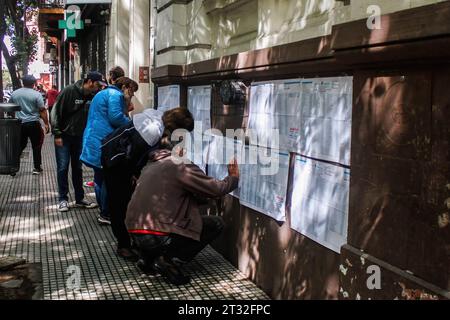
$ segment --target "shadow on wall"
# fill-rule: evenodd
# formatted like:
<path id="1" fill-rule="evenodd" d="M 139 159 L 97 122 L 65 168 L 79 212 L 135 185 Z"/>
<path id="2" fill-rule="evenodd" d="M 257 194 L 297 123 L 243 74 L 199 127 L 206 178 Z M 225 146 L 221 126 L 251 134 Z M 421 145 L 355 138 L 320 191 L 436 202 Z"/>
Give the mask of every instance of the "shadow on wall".
<path id="1" fill-rule="evenodd" d="M 435 122 L 445 122 L 445 118 L 437 119 L 436 115 L 444 102 L 432 99 L 434 82 L 430 69 L 400 70 L 394 74 L 368 73 L 355 77 L 356 98 L 353 119 L 352 175 L 350 201 L 349 232 L 349 244 L 403 270 L 409 270 L 417 276 L 442 288 L 448 288 L 448 267 L 447 248 L 450 241 L 448 223 L 444 225 L 445 200 L 449 195 L 446 185 L 449 179 L 448 161 L 437 155 L 442 154 L 442 141 L 448 141 L 448 136 L 433 133 Z"/>

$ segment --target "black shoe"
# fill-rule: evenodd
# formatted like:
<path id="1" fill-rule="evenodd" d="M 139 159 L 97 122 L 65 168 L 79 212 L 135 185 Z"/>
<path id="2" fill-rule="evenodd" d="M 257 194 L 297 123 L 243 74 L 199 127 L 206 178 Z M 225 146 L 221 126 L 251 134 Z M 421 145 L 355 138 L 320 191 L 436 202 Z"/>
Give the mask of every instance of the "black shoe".
<path id="1" fill-rule="evenodd" d="M 120 257 L 128 261 L 136 262 L 139 258 L 131 249 L 125 248 L 119 248 L 121 249 L 117 249 L 116 254 Z"/>
<path id="2" fill-rule="evenodd" d="M 190 281 L 190 277 L 184 274 L 178 267 L 161 256 L 155 260 L 152 266 L 154 270 L 155 270 L 163 276 L 168 283 L 178 286 L 188 284 Z"/>
<path id="3" fill-rule="evenodd" d="M 145 274 L 150 275 L 155 275 L 157 274 L 156 270 L 153 269 L 152 266 L 147 265 L 144 261 L 143 259 L 139 259 L 136 264 L 137 268 Z"/>

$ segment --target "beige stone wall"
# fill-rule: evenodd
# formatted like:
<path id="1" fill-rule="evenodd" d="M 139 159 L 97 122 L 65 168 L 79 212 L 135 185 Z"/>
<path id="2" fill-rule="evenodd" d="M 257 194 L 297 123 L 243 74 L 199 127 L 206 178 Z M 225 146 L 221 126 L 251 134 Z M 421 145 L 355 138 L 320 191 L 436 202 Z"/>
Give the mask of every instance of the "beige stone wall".
<path id="1" fill-rule="evenodd" d="M 382 15 L 419 6 L 431 4 L 449 0 L 351 0 L 350 5 L 344 5 L 344 2 L 335 0 L 194 0 L 186 4 L 172 4 L 158 13 L 157 39 L 156 43 L 157 59 L 156 66 L 191 63 L 240 52 L 274 46 L 330 34 L 333 25 L 369 17 L 367 10 L 370 5 L 376 5 L 380 7 Z M 157 5 L 158 9 L 171 2 L 167 0 L 158 0 Z M 211 49 L 191 47 L 198 44 L 205 45 L 211 45 Z"/>
<path id="2" fill-rule="evenodd" d="M 126 75 L 138 82 L 139 80 L 139 66 L 151 66 L 150 53 L 150 1 L 134 0 L 112 0 L 110 23 L 108 33 L 108 61 L 107 68 L 109 69 L 114 66 L 120 66 L 124 68 Z M 153 105 L 153 87 L 149 84 L 139 83 L 140 88 L 133 101 L 137 112 L 141 111 L 142 109 Z"/>

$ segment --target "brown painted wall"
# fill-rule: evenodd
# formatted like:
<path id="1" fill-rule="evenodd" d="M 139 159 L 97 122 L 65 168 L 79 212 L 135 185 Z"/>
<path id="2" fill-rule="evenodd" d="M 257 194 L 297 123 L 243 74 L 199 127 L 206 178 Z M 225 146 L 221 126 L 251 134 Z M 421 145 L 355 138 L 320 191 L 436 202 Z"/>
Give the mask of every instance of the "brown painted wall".
<path id="1" fill-rule="evenodd" d="M 450 65 L 442 65 L 438 67 L 414 68 L 395 70 L 387 72 L 356 72 L 354 80 L 354 93 L 355 97 L 352 132 L 352 173 L 350 197 L 349 232 L 348 244 L 403 270 L 408 270 L 418 277 L 443 289 L 450 290 L 450 234 L 450 230 L 445 220 L 445 214 L 448 210 L 445 201 L 450 195 L 447 185 L 450 181 L 449 132 L 449 110 L 450 102 L 449 93 L 444 84 L 450 80 Z M 391 293 L 386 292 L 386 297 L 391 297 Z"/>
<path id="2" fill-rule="evenodd" d="M 308 76 L 336 76 L 345 74 L 354 76 L 354 97 L 352 135 L 352 176 L 351 180 L 348 236 L 348 246 L 338 255 L 290 229 L 289 203 L 286 223 L 280 225 L 268 217 L 240 205 L 236 199 L 229 197 L 216 203 L 216 210 L 227 221 L 227 227 L 215 246 L 224 256 L 243 271 L 272 297 L 278 299 L 313 299 L 354 298 L 393 299 L 450 297 L 450 226 L 449 222 L 450 180 L 450 25 L 438 21 L 450 21 L 450 1 L 438 4 L 388 15 L 383 18 L 384 27 L 391 31 L 386 38 L 375 32 L 371 36 L 363 20 L 335 27 L 331 36 L 211 60 L 187 66 L 167 66 L 153 71 L 153 82 L 162 84 L 175 82 L 190 85 L 214 83 L 221 79 L 238 78 L 247 81 Z M 245 125 L 247 114 L 244 106 L 222 106 L 214 88 L 212 102 L 212 123 L 215 128 L 238 128 Z M 383 290 L 367 290 L 366 281 L 368 274 L 361 258 L 364 253 L 372 263 L 382 264 Z M 409 13 L 416 19 L 412 25 L 408 18 Z M 436 20 L 428 19 L 439 11 Z M 426 23 L 428 28 L 421 28 L 422 23 Z"/>

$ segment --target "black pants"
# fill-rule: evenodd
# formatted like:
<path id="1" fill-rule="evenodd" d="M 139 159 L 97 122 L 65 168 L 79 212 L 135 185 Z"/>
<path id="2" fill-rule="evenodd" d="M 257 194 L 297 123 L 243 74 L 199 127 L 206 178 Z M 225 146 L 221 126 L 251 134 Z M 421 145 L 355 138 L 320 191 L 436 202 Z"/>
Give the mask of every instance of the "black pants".
<path id="1" fill-rule="evenodd" d="M 44 134 L 40 124 L 38 121 L 33 122 L 23 123 L 21 129 L 21 148 L 22 152 L 26 147 L 28 143 L 28 139 L 31 141 L 33 153 L 33 160 L 35 169 L 40 169 L 42 164 L 41 150 L 42 148 Z"/>
<path id="2" fill-rule="evenodd" d="M 103 169 L 103 176 L 107 192 L 107 201 L 109 214 L 111 222 L 112 231 L 118 242 L 118 248 L 131 248 L 131 241 L 125 223 L 126 213 L 128 205 L 134 190 L 132 183 L 132 172 L 126 167 L 116 167 L 113 169 Z"/>
<path id="3" fill-rule="evenodd" d="M 133 234 L 131 235 L 135 243 L 139 248 L 141 256 L 144 260 L 146 265 L 151 265 L 154 259 L 163 256 L 169 259 L 177 258 L 185 262 L 189 262 L 194 259 L 196 255 L 215 239 L 219 236 L 223 229 L 224 224 L 222 218 L 217 216 L 202 216 L 203 224 L 203 228 L 201 234 L 200 241 L 195 240 L 175 234 L 171 234 L 167 236 L 147 235 Z"/>

